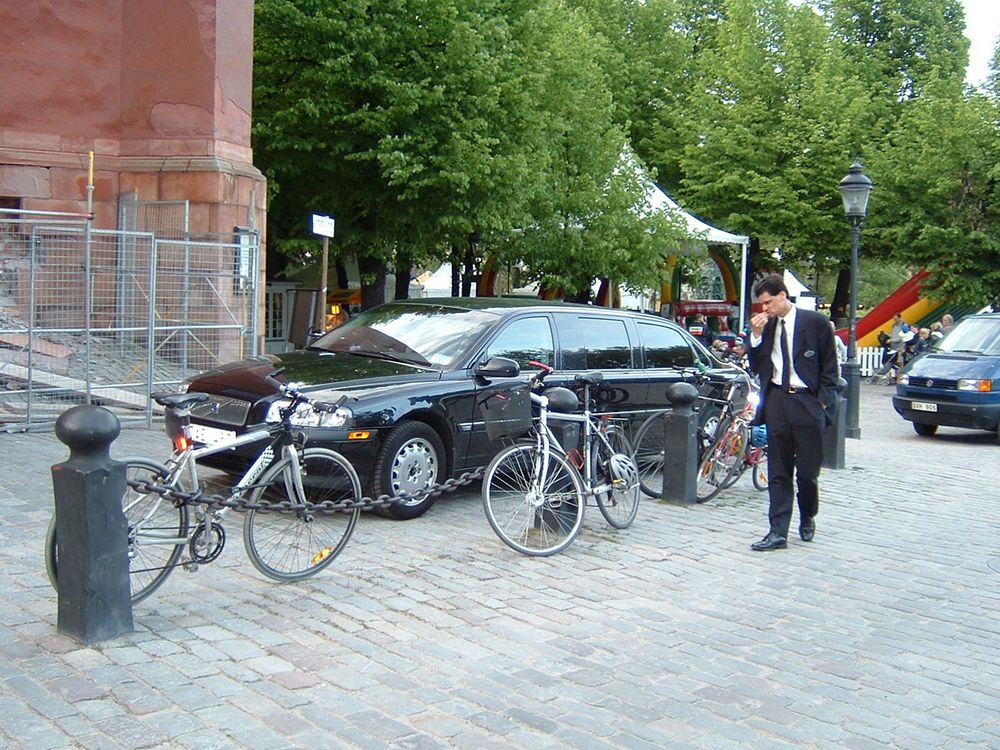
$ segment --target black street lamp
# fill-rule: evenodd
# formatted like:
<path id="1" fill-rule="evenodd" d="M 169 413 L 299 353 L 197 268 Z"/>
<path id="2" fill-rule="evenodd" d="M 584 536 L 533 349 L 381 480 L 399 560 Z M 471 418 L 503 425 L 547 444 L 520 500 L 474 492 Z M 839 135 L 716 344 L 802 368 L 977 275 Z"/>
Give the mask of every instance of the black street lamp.
<path id="1" fill-rule="evenodd" d="M 847 220 L 851 227 L 851 273 L 848 330 L 848 360 L 841 369 L 847 384 L 847 398 L 848 408 L 846 430 L 846 436 L 850 438 L 860 438 L 859 412 L 860 392 L 860 364 L 857 357 L 856 325 L 857 303 L 858 260 L 861 230 L 861 226 L 866 216 L 868 199 L 874 184 L 863 172 L 863 167 L 859 160 L 855 159 L 847 174 L 840 182 L 839 187 L 842 197 Z"/>

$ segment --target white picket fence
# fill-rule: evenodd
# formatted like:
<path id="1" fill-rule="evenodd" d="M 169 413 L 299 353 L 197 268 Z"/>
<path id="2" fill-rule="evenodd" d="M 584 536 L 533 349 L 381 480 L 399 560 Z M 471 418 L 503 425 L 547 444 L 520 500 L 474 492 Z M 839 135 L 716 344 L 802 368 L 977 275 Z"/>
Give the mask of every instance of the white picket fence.
<path id="1" fill-rule="evenodd" d="M 882 349 L 879 347 L 858 347 L 857 352 L 862 377 L 870 376 L 880 366 L 882 359 Z"/>

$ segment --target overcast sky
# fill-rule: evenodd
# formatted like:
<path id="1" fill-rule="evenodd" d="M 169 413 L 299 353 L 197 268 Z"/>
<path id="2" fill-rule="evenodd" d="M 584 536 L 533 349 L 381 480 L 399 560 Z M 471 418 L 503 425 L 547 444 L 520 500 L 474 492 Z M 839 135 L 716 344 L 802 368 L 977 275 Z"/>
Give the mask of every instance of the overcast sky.
<path id="1" fill-rule="evenodd" d="M 978 84 L 983 83 L 988 73 L 989 60 L 993 52 L 997 38 L 1000 33 L 1000 0 L 962 0 L 965 9 L 966 23 L 966 36 L 971 40 L 970 53 L 970 63 L 966 78 L 969 83 Z"/>

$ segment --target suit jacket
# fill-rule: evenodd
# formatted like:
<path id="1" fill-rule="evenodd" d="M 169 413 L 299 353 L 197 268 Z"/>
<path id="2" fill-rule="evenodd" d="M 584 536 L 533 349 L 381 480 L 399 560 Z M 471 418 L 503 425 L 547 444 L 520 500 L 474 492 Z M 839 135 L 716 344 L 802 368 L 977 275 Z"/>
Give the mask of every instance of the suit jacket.
<path id="1" fill-rule="evenodd" d="M 828 420 L 832 418 L 838 395 L 837 386 L 839 377 L 836 347 L 833 334 L 827 317 L 815 311 L 800 309 L 796 311 L 796 321 L 793 336 L 794 351 L 790 352 L 794 370 L 807 386 L 809 390 L 825 408 Z M 779 318 L 775 315 L 764 327 L 760 344 L 748 350 L 751 370 L 759 376 L 763 394 L 772 379 L 773 367 L 771 356 Z M 762 408 L 757 414 L 763 415 Z"/>

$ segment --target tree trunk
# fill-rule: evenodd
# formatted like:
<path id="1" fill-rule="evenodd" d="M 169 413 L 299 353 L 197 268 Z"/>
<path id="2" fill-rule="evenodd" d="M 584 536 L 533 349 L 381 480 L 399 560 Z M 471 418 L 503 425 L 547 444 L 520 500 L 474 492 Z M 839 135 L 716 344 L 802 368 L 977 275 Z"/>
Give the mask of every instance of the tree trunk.
<path id="1" fill-rule="evenodd" d="M 395 269 L 395 277 L 394 300 L 408 299 L 409 294 L 409 288 L 411 277 L 412 262 L 410 258 L 406 256 L 398 256 Z"/>
<path id="2" fill-rule="evenodd" d="M 847 323 L 849 313 L 851 272 L 849 268 L 842 268 L 838 273 L 836 288 L 830 310 L 830 317 L 838 328 L 844 327 Z"/>
<path id="3" fill-rule="evenodd" d="M 361 310 L 366 310 L 383 303 L 385 299 L 386 263 L 380 259 L 368 257 L 358 257 L 358 263 L 361 280 Z"/>
<path id="4" fill-rule="evenodd" d="M 460 297 L 460 257 L 457 246 L 452 245 L 450 254 L 451 276 L 451 297 Z"/>
<path id="5" fill-rule="evenodd" d="M 474 256 L 474 246 L 471 241 L 466 245 L 463 261 L 463 265 L 461 289 L 463 297 L 471 297 L 471 286 L 474 276 L 475 257 Z"/>

